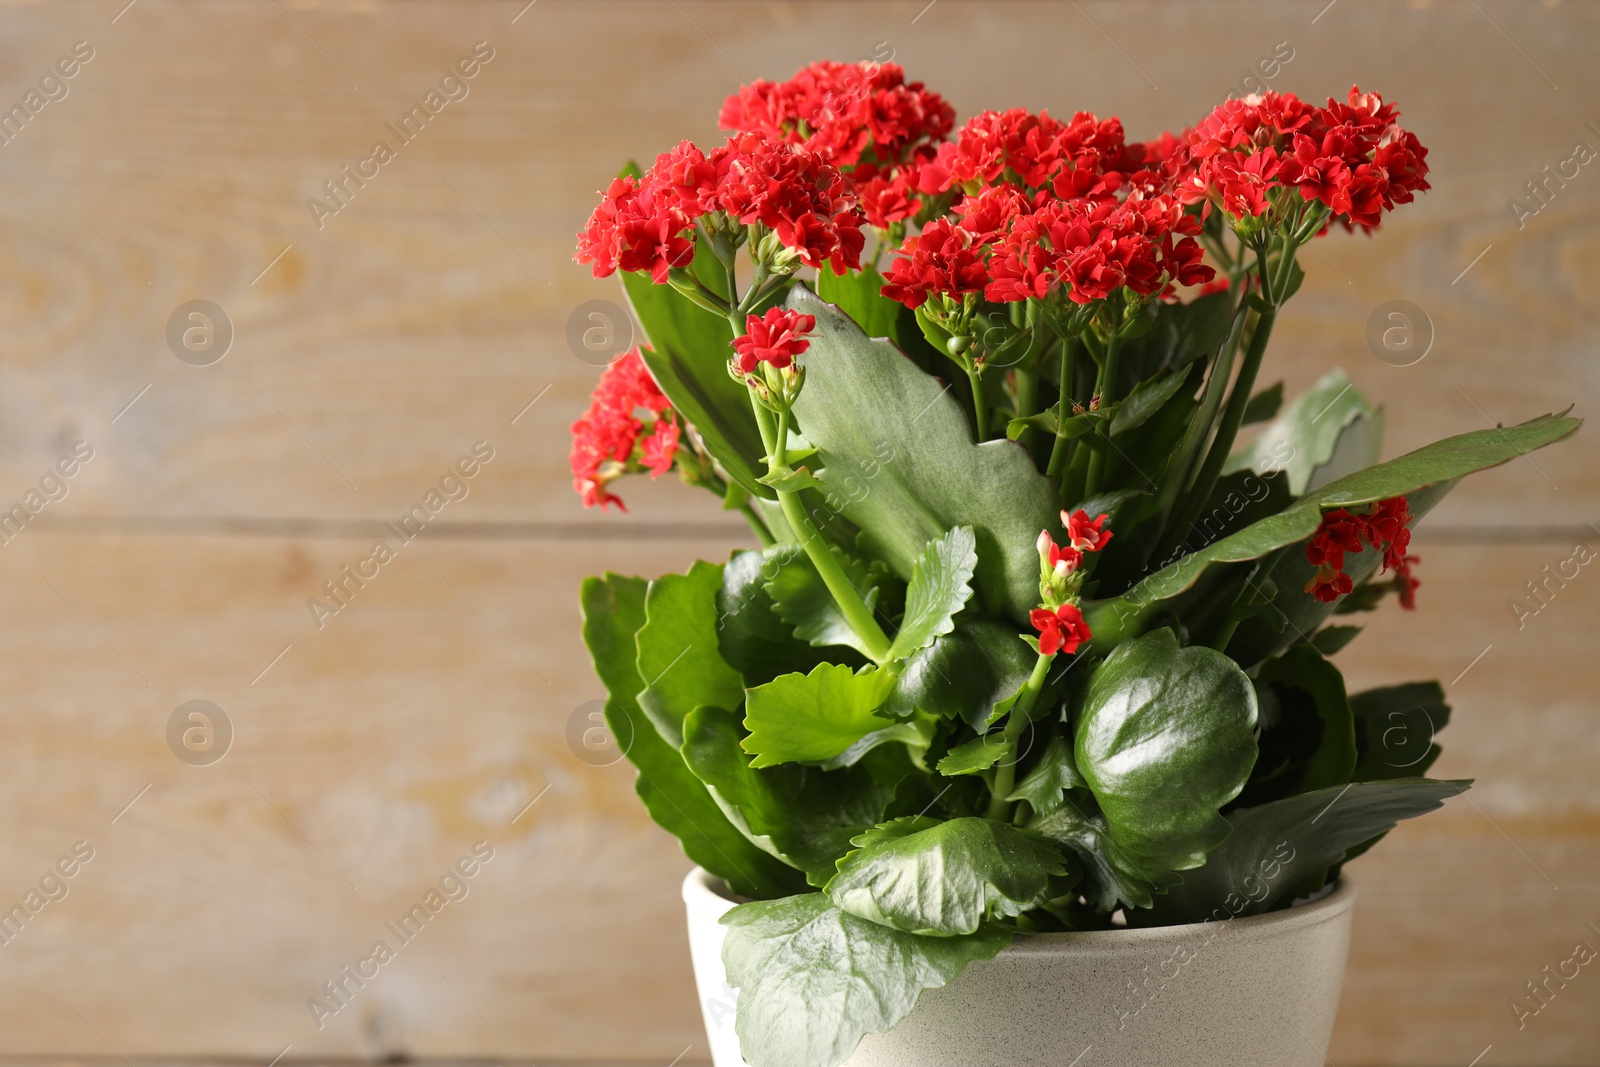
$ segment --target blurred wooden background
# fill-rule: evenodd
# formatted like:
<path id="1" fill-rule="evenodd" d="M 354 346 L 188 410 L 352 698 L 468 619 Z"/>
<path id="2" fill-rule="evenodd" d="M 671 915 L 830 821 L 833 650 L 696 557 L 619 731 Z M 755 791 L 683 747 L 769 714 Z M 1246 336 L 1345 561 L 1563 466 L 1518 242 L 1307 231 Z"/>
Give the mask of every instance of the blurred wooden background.
<path id="1" fill-rule="evenodd" d="M 1280 330 L 1275 368 L 1296 390 L 1336 362 L 1389 411 L 1391 455 L 1436 437 L 1600 398 L 1600 170 L 1589 164 L 1520 226 L 1507 203 L 1585 144 L 1600 150 L 1600 5 L 1586 1 L 1001 3 L 472 2 L 86 0 L 0 4 L 0 105 L 10 107 L 81 40 L 94 55 L 0 152 L 0 506 L 10 508 L 80 439 L 95 450 L 62 499 L 1 548 L 0 904 L 10 907 L 78 840 L 95 855 L 0 953 L 0 1054 L 19 1057 L 440 1057 L 662 1063 L 705 1058 L 677 901 L 685 860 L 635 803 L 626 766 L 591 767 L 570 743 L 572 717 L 600 693 L 578 641 L 577 581 L 604 568 L 653 575 L 743 544 L 741 526 L 676 485 L 625 484 L 630 516 L 584 514 L 567 486 L 565 433 L 597 374 L 563 340 L 568 318 L 583 301 L 621 297 L 570 263 L 572 237 L 618 164 L 715 131 L 719 101 L 744 79 L 784 77 L 811 58 L 889 57 L 949 96 L 963 116 L 990 105 L 1118 112 L 1136 137 L 1192 122 L 1286 41 L 1294 54 L 1270 84 L 1319 98 L 1358 83 L 1395 99 L 1431 150 L 1434 190 L 1372 238 L 1332 236 Z M 1600 1064 L 1600 978 L 1586 969 L 1520 1030 L 1507 1003 L 1581 941 L 1600 942 L 1600 670 L 1594 656 L 1600 577 L 1587 568 L 1520 628 L 1508 601 L 1584 542 L 1600 545 L 1600 479 L 1593 426 L 1572 443 L 1467 483 L 1423 527 L 1421 611 L 1383 613 L 1342 658 L 1355 687 L 1440 676 L 1456 709 L 1438 772 L 1480 785 L 1354 865 L 1364 896 L 1332 1059 L 1341 1065 Z M 304 604 L 481 439 L 495 456 L 431 527 L 319 631 Z M 320 1030 L 305 1005 L 480 839 L 496 850 L 469 888 Z M 319 230 L 306 206 L 480 40 L 494 56 L 432 123 Z M 200 368 L 176 360 L 164 337 L 173 309 L 194 298 L 223 306 L 236 333 L 225 359 Z M 1365 339 L 1369 314 L 1395 298 L 1424 308 L 1435 334 L 1426 359 L 1404 368 L 1376 358 Z M 186 766 L 167 748 L 168 717 L 192 698 L 222 706 L 236 735 L 220 763 Z"/>

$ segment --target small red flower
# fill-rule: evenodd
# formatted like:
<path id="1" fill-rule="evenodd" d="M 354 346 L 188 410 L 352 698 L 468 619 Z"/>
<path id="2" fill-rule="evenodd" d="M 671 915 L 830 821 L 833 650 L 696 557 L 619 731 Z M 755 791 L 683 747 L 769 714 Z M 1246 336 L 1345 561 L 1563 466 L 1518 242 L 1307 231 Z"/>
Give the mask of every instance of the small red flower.
<path id="1" fill-rule="evenodd" d="M 612 505 L 627 510 L 621 499 L 607 492 L 608 483 L 625 474 L 647 470 L 656 478 L 670 469 L 678 449 L 681 431 L 668 401 L 649 374 L 637 348 L 616 358 L 602 373 L 586 413 L 571 425 L 572 445 L 569 457 L 575 488 L 587 507 Z"/>
<path id="2" fill-rule="evenodd" d="M 766 363 L 780 370 L 790 367 L 795 357 L 807 351 L 810 342 L 805 337 L 815 326 L 815 316 L 775 307 L 768 309 L 764 316 L 749 315 L 747 322 L 747 334 L 733 339 L 732 344 L 737 353 L 737 364 L 741 374 L 753 373 L 759 364 Z"/>
<path id="3" fill-rule="evenodd" d="M 1362 552 L 1362 539 L 1368 532 L 1368 527 L 1364 516 L 1359 516 L 1341 508 L 1329 512 L 1323 516 L 1319 527 L 1307 547 L 1307 559 L 1314 565 L 1320 566 L 1325 565 L 1337 572 L 1343 569 L 1345 552 Z"/>
<path id="4" fill-rule="evenodd" d="M 1313 578 L 1304 588 L 1306 592 L 1311 593 L 1318 601 L 1330 603 L 1336 600 L 1340 596 L 1349 594 L 1353 589 L 1353 582 L 1349 575 L 1326 565 L 1321 565 Z"/>
<path id="5" fill-rule="evenodd" d="M 1031 624 L 1039 631 L 1039 650 L 1041 655 L 1052 656 L 1058 651 L 1074 654 L 1082 643 L 1092 639 L 1092 634 L 1080 610 L 1072 604 L 1064 604 L 1052 611 L 1043 607 L 1034 609 L 1030 615 Z"/>
<path id="6" fill-rule="evenodd" d="M 1415 591 L 1421 582 L 1413 576 L 1411 569 L 1421 558 L 1408 555 L 1401 558 L 1395 566 L 1396 575 L 1394 580 L 1402 608 L 1406 610 L 1415 610 Z"/>
<path id="7" fill-rule="evenodd" d="M 1043 530 L 1035 542 L 1044 566 L 1054 573 L 1064 562 L 1065 568 L 1058 577 L 1063 577 L 1077 570 L 1082 561 L 1083 552 L 1071 543 L 1065 546 L 1057 545 L 1047 530 Z"/>
<path id="8" fill-rule="evenodd" d="M 1091 520 L 1086 511 L 1081 509 L 1070 514 L 1062 511 L 1062 520 L 1067 529 L 1072 547 L 1081 552 L 1096 552 L 1102 550 L 1113 536 L 1112 531 L 1103 528 L 1109 516 L 1104 513 Z"/>
<path id="9" fill-rule="evenodd" d="M 1304 589 L 1321 601 L 1330 602 L 1352 591 L 1352 580 L 1344 571 L 1345 554 L 1362 552 L 1366 544 L 1383 553 L 1383 569 L 1397 571 L 1394 582 L 1404 608 L 1414 608 L 1413 592 L 1418 583 L 1410 574 L 1409 567 L 1417 559 L 1406 555 L 1410 540 L 1409 524 L 1413 518 L 1406 497 L 1400 496 L 1376 502 L 1358 514 L 1342 508 L 1326 513 L 1306 548 L 1307 561 L 1317 567 L 1317 573 Z"/>

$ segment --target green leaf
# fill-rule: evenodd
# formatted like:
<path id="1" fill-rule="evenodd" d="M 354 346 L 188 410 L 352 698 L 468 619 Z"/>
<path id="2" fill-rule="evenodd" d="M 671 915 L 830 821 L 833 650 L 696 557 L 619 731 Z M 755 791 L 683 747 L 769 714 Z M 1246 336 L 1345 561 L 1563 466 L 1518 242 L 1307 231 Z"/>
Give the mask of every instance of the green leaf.
<path id="1" fill-rule="evenodd" d="M 760 770 L 752 768 L 740 746 L 743 735 L 737 714 L 718 708 L 696 708 L 685 721 L 684 762 L 707 787 L 730 821 L 761 849 L 805 872 L 809 883 L 820 888 L 835 873 L 837 861 L 850 851 L 851 839 L 875 825 L 893 796 L 895 783 L 877 780 L 865 765 L 833 771 L 795 765 Z"/>
<path id="2" fill-rule="evenodd" d="M 858 849 L 845 856 L 825 890 L 840 910 L 912 934 L 946 937 L 976 933 L 986 921 L 1011 918 L 1038 906 L 1051 896 L 1052 877 L 1066 875 L 1067 868 L 1057 845 L 1003 822 L 980 818 L 959 818 L 944 822 L 925 816 L 916 816 L 888 822 L 853 839 Z"/>
<path id="3" fill-rule="evenodd" d="M 1350 625 L 1332 625 L 1323 627 L 1311 636 L 1310 643 L 1324 656 L 1331 657 L 1349 644 L 1365 627 Z"/>
<path id="4" fill-rule="evenodd" d="M 1442 751 L 1436 741 L 1437 732 L 1449 723 L 1451 709 L 1437 680 L 1372 689 L 1351 695 L 1350 703 L 1356 724 L 1359 759 L 1352 777 L 1356 781 L 1371 781 L 1423 775 Z"/>
<path id="5" fill-rule="evenodd" d="M 1340 475 L 1359 469 L 1377 461 L 1382 429 L 1382 414 L 1371 407 L 1343 371 L 1337 368 L 1329 371 L 1306 392 L 1292 400 L 1279 417 L 1263 429 L 1251 443 L 1230 456 L 1223 469 L 1224 473 L 1248 469 L 1261 473 L 1283 470 L 1289 475 L 1291 491 L 1298 496 L 1312 487 L 1313 473 L 1333 460 L 1343 438 L 1359 443 L 1359 448 L 1347 447 L 1343 462 L 1347 465 Z M 1376 434 L 1363 430 L 1347 434 L 1359 420 L 1376 427 Z"/>
<path id="6" fill-rule="evenodd" d="M 1258 739 L 1260 754 L 1250 782 L 1239 798 L 1239 807 L 1251 807 L 1286 796 L 1349 783 L 1357 761 L 1355 724 L 1340 671 L 1312 647 L 1301 644 L 1262 664 L 1257 673 L 1260 733 Z"/>
<path id="7" fill-rule="evenodd" d="M 721 658 L 719 647 L 717 599 L 722 587 L 723 567 L 696 560 L 686 575 L 667 575 L 651 581 L 645 603 L 645 622 L 637 637 L 639 675 L 645 683 L 637 701 L 662 737 L 675 749 L 682 745 L 682 721 L 693 708 L 706 704 L 736 708 L 743 699 L 744 683 L 739 674 Z"/>
<path id="8" fill-rule="evenodd" d="M 1005 799 L 1012 802 L 1027 801 L 1035 817 L 1043 817 L 1058 811 L 1067 804 L 1066 789 L 1087 788 L 1087 783 L 1079 772 L 1074 762 L 1072 741 L 1061 734 L 1054 734 L 1047 744 L 1038 761 L 1023 777 Z"/>
<path id="9" fill-rule="evenodd" d="M 866 642 L 857 634 L 803 548 L 797 545 L 783 545 L 767 550 L 767 578 L 765 587 L 777 615 L 792 627 L 795 637 L 814 646 L 846 646 L 870 657 Z M 836 546 L 829 546 L 851 584 L 862 593 L 869 608 L 876 604 L 877 592 L 867 565 L 850 557 Z"/>
<path id="10" fill-rule="evenodd" d="M 808 672 L 820 663 L 828 661 L 827 654 L 794 637 L 794 627 L 776 614 L 765 586 L 769 558 L 790 550 L 786 546 L 766 551 L 747 550 L 734 553 L 724 567 L 722 585 L 717 597 L 718 639 L 721 657 L 740 674 L 746 687 L 763 684 L 782 674 Z M 861 666 L 864 660 L 850 665 Z"/>
<path id="11" fill-rule="evenodd" d="M 1001 736 L 985 734 L 954 747 L 937 763 L 936 768 L 940 774 L 949 777 L 979 773 L 990 768 L 1007 754 L 1008 747 Z"/>
<path id="12" fill-rule="evenodd" d="M 971 527 L 954 527 L 942 537 L 930 541 L 914 565 L 908 587 L 904 618 L 887 655 L 890 660 L 902 659 L 929 645 L 936 638 L 954 630 L 953 619 L 972 595 L 971 580 L 977 565 L 976 539 Z"/>
<path id="13" fill-rule="evenodd" d="M 1249 425 L 1271 420 L 1277 415 L 1282 405 L 1284 393 L 1284 383 L 1280 381 L 1256 393 L 1249 399 L 1244 410 L 1241 425 Z"/>
<path id="14" fill-rule="evenodd" d="M 1341 864 L 1349 851 L 1393 828 L 1398 822 L 1439 808 L 1444 800 L 1461 793 L 1471 782 L 1407 778 L 1335 787 L 1281 799 L 1261 806 L 1233 811 L 1228 817 L 1232 834 L 1210 854 L 1205 867 L 1184 873 L 1182 883 L 1156 902 L 1149 926 L 1188 923 L 1263 913 L 1282 903 L 1296 884 L 1319 871 Z"/>
<path id="15" fill-rule="evenodd" d="M 1110 426 L 1110 435 L 1114 437 L 1128 432 L 1141 426 L 1164 405 L 1183 385 L 1189 374 L 1188 367 L 1180 367 L 1140 383 L 1120 402 Z"/>
<path id="16" fill-rule="evenodd" d="M 771 470 L 756 480 L 783 492 L 797 492 L 803 489 L 822 487 L 822 483 L 806 468 L 783 467 Z"/>
<path id="17" fill-rule="evenodd" d="M 1156 605 L 1187 590 L 1211 564 L 1256 559 L 1284 546 L 1309 539 L 1317 529 L 1323 509 L 1355 506 L 1402 495 L 1499 465 L 1567 437 L 1577 430 L 1580 420 L 1564 416 L 1544 415 L 1514 427 L 1475 431 L 1451 437 L 1348 476 L 1304 495 L 1288 508 L 1182 558 L 1148 576 L 1123 595 L 1085 604 L 1085 614 L 1095 635 L 1094 648 L 1103 652 L 1141 631 L 1158 610 Z"/>
<path id="18" fill-rule="evenodd" d="M 636 668 L 635 633 L 645 624 L 647 583 L 642 579 L 610 575 L 588 578 L 582 583 L 583 635 L 598 674 L 609 693 L 604 713 L 612 735 L 637 769 L 636 790 L 654 821 L 677 837 L 689 859 L 726 881 L 735 892 L 745 896 L 768 897 L 799 891 L 801 879 L 792 870 L 754 846 L 729 822 L 701 782 L 690 771 L 678 751 L 664 741 L 641 712 L 633 697 L 644 686 Z"/>
<path id="19" fill-rule="evenodd" d="M 1191 868 L 1204 864 L 1206 854 L 1227 836 L 1227 824 L 1217 810 L 1240 793 L 1256 760 L 1256 696 L 1249 678 L 1225 655 L 1204 647 L 1179 647 L 1171 629 L 1162 628 L 1122 645 L 1090 675 L 1076 729 L 1075 762 L 1106 816 L 1109 833 L 1125 854 L 1147 874 Z"/>
<path id="20" fill-rule="evenodd" d="M 816 291 L 822 299 L 834 304 L 851 317 L 868 337 L 885 338 L 898 343 L 903 305 L 882 295 L 881 288 L 886 283 L 881 274 L 869 264 L 864 264 L 861 270 L 836 276 L 831 270 L 818 271 Z"/>
<path id="21" fill-rule="evenodd" d="M 875 712 L 885 701 L 896 680 L 893 672 L 869 667 L 858 674 L 845 665 L 821 664 L 808 674 L 787 674 L 747 692 L 745 726 L 750 732 L 743 748 L 755 756 L 751 766 L 761 768 L 789 762 L 818 762 L 840 755 L 867 735 L 893 724 Z"/>
<path id="22" fill-rule="evenodd" d="M 817 326 L 806 355 L 807 383 L 794 408 L 798 423 L 826 462 L 821 478 L 844 516 L 871 534 L 870 548 L 906 580 L 927 543 L 959 525 L 972 527 L 979 555 L 974 584 L 985 611 L 1023 623 L 1037 600 L 1038 565 L 1034 542 L 1042 528 L 1060 534 L 1054 490 L 1022 446 L 1005 440 L 973 444 L 965 413 L 947 388 L 885 341 L 870 341 L 846 315 L 797 284 L 787 305 L 817 317 Z"/>
<path id="23" fill-rule="evenodd" d="M 1095 806 L 1092 798 L 1079 792 L 1065 795 L 1066 803 L 1048 815 L 1035 816 L 1027 826 L 1067 847 L 1080 860 L 1085 872 L 1077 891 L 1093 906 L 1107 912 L 1121 905 L 1130 908 L 1149 908 L 1158 894 L 1180 881 L 1180 876 L 1170 872 L 1146 872 L 1138 862 L 1119 847 L 1108 829 L 1105 817 Z"/>
<path id="24" fill-rule="evenodd" d="M 729 983 L 739 990 L 736 1025 L 742 1056 L 753 1067 L 835 1067 L 849 1057 L 865 1034 L 886 1032 L 910 1012 L 922 990 L 944 986 L 973 961 L 990 959 L 1011 943 L 1014 933 L 1003 927 L 986 928 L 965 937 L 932 938 L 903 933 L 841 911 L 821 892 L 739 905 L 721 918 L 727 929 L 722 956 Z"/>
<path id="25" fill-rule="evenodd" d="M 1038 657 L 1011 625 L 984 618 L 963 616 L 951 632 L 939 637 L 905 661 L 898 682 L 885 710 L 898 717 L 919 710 L 944 718 L 962 721 L 982 732 L 994 721 L 996 707 L 1017 693 L 1029 677 Z"/>

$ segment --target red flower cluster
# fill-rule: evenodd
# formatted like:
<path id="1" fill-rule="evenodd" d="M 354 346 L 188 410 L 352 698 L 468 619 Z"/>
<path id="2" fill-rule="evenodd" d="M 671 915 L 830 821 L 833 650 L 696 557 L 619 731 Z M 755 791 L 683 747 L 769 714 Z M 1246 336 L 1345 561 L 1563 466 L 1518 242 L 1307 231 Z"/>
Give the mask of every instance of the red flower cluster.
<path id="1" fill-rule="evenodd" d="M 935 293 L 954 296 L 979 291 L 990 301 L 1009 302 L 1045 297 L 1059 290 L 1078 305 L 1102 299 L 1123 287 L 1145 298 L 1170 292 L 1173 287 L 1210 281 L 1216 272 L 1202 262 L 1203 250 L 1195 238 L 1201 226 L 1171 195 L 1135 196 L 1120 202 L 1112 197 L 1078 197 L 1067 200 L 1053 199 L 1047 191 L 1030 198 L 1008 186 L 994 186 L 960 204 L 960 221 L 936 220 L 905 242 L 888 270 L 883 294 L 914 309 Z"/>
<path id="2" fill-rule="evenodd" d="M 1031 190 L 1049 189 L 1060 198 L 1113 196 L 1131 174 L 1142 169 L 1144 153 L 1140 145 L 1127 145 L 1120 120 L 1114 117 L 1102 121 L 1083 111 L 1065 123 L 1043 112 L 1036 115 L 1022 108 L 1003 112 L 984 112 L 970 119 L 951 142 L 940 145 L 934 158 L 921 172 L 921 190 L 930 194 L 957 188 L 971 195 L 982 186 L 1003 183 Z"/>
<path id="3" fill-rule="evenodd" d="M 793 364 L 794 358 L 806 351 L 810 343 L 805 337 L 815 326 L 815 316 L 775 307 L 768 309 L 764 316 L 750 315 L 747 321 L 747 334 L 733 339 L 731 343 L 736 351 L 736 364 L 741 374 L 752 374 L 760 363 L 766 363 L 780 370 L 788 368 Z"/>
<path id="4" fill-rule="evenodd" d="M 1398 126 L 1398 108 L 1354 87 L 1346 104 L 1329 99 L 1327 107 L 1314 107 L 1289 94 L 1269 93 L 1224 102 L 1186 136 L 1183 148 L 1167 144 L 1167 169 L 1175 178 L 1187 203 L 1211 200 L 1235 217 L 1260 216 L 1268 209 L 1273 189 L 1295 187 L 1305 201 L 1320 200 L 1341 223 L 1371 228 L 1378 226 L 1382 213 L 1428 189 L 1426 150 L 1414 135 Z"/>
<path id="5" fill-rule="evenodd" d="M 623 474 L 646 470 L 655 478 L 671 469 L 682 432 L 669 403 L 649 374 L 637 348 L 616 358 L 603 372 L 586 413 L 570 426 L 573 442 L 569 457 L 575 487 L 586 507 L 616 505 L 626 512 L 623 501 L 607 492 L 606 485 Z"/>
<path id="6" fill-rule="evenodd" d="M 771 141 L 754 134 L 734 137 L 707 156 L 688 140 L 660 156 L 640 180 L 625 176 L 614 180 L 578 240 L 577 263 L 592 263 L 595 277 L 605 277 L 617 270 L 649 271 L 657 285 L 665 281 L 670 268 L 688 266 L 696 250 L 691 228 L 702 215 L 720 211 L 741 225 L 760 223 L 768 228 L 809 267 L 829 262 L 837 274 L 858 267 L 864 240 L 859 227 L 864 218 L 851 185 L 824 155 L 805 146 Z"/>
<path id="7" fill-rule="evenodd" d="M 868 222 L 881 228 L 913 216 L 922 202 L 913 198 L 919 186 L 919 170 L 954 125 L 954 111 L 947 102 L 918 82 L 907 84 L 900 65 L 868 63 L 849 64 L 823 61 L 808 66 L 784 83 L 760 81 L 743 87 L 722 105 L 721 127 L 740 133 L 756 134 L 773 141 L 804 142 L 807 147 L 852 176 Z"/>
<path id="8" fill-rule="evenodd" d="M 1030 615 L 1030 622 L 1040 634 L 1038 641 L 1040 655 L 1052 656 L 1058 651 L 1064 651 L 1069 654 L 1074 654 L 1082 643 L 1092 639 L 1092 634 L 1080 610 L 1073 604 L 1063 604 L 1053 610 L 1042 607 L 1034 609 Z"/>
<path id="9" fill-rule="evenodd" d="M 1407 555 L 1410 539 L 1409 523 L 1412 517 L 1405 497 L 1394 497 L 1373 504 L 1360 513 L 1341 508 L 1327 512 L 1306 548 L 1307 560 L 1317 568 L 1317 573 L 1304 589 L 1320 601 L 1330 602 L 1353 591 L 1352 579 L 1344 571 L 1345 554 L 1362 552 L 1366 544 L 1383 553 L 1383 571 L 1395 570 L 1397 587 L 1403 608 L 1414 609 L 1414 591 L 1420 583 L 1411 575 L 1411 567 L 1418 559 Z"/>

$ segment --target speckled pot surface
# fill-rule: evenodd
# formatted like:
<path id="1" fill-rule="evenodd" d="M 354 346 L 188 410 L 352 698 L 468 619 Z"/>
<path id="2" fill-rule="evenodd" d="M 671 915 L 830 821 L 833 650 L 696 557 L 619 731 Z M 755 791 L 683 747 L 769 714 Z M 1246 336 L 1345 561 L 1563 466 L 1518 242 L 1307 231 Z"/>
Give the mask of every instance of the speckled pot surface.
<path id="1" fill-rule="evenodd" d="M 1138 930 L 1035 935 L 1019 941 L 992 960 L 973 964 L 946 987 L 925 991 L 912 1013 L 890 1032 L 866 1037 L 847 1063 L 856 1067 L 1321 1067 L 1333 1027 L 1346 961 L 1356 890 L 1343 879 L 1329 895 L 1286 911 L 1222 922 Z M 715 1067 L 744 1067 L 734 1030 L 735 991 L 728 987 L 720 956 L 724 930 L 717 919 L 735 904 L 718 880 L 696 868 L 683 883 L 694 969 Z"/>

